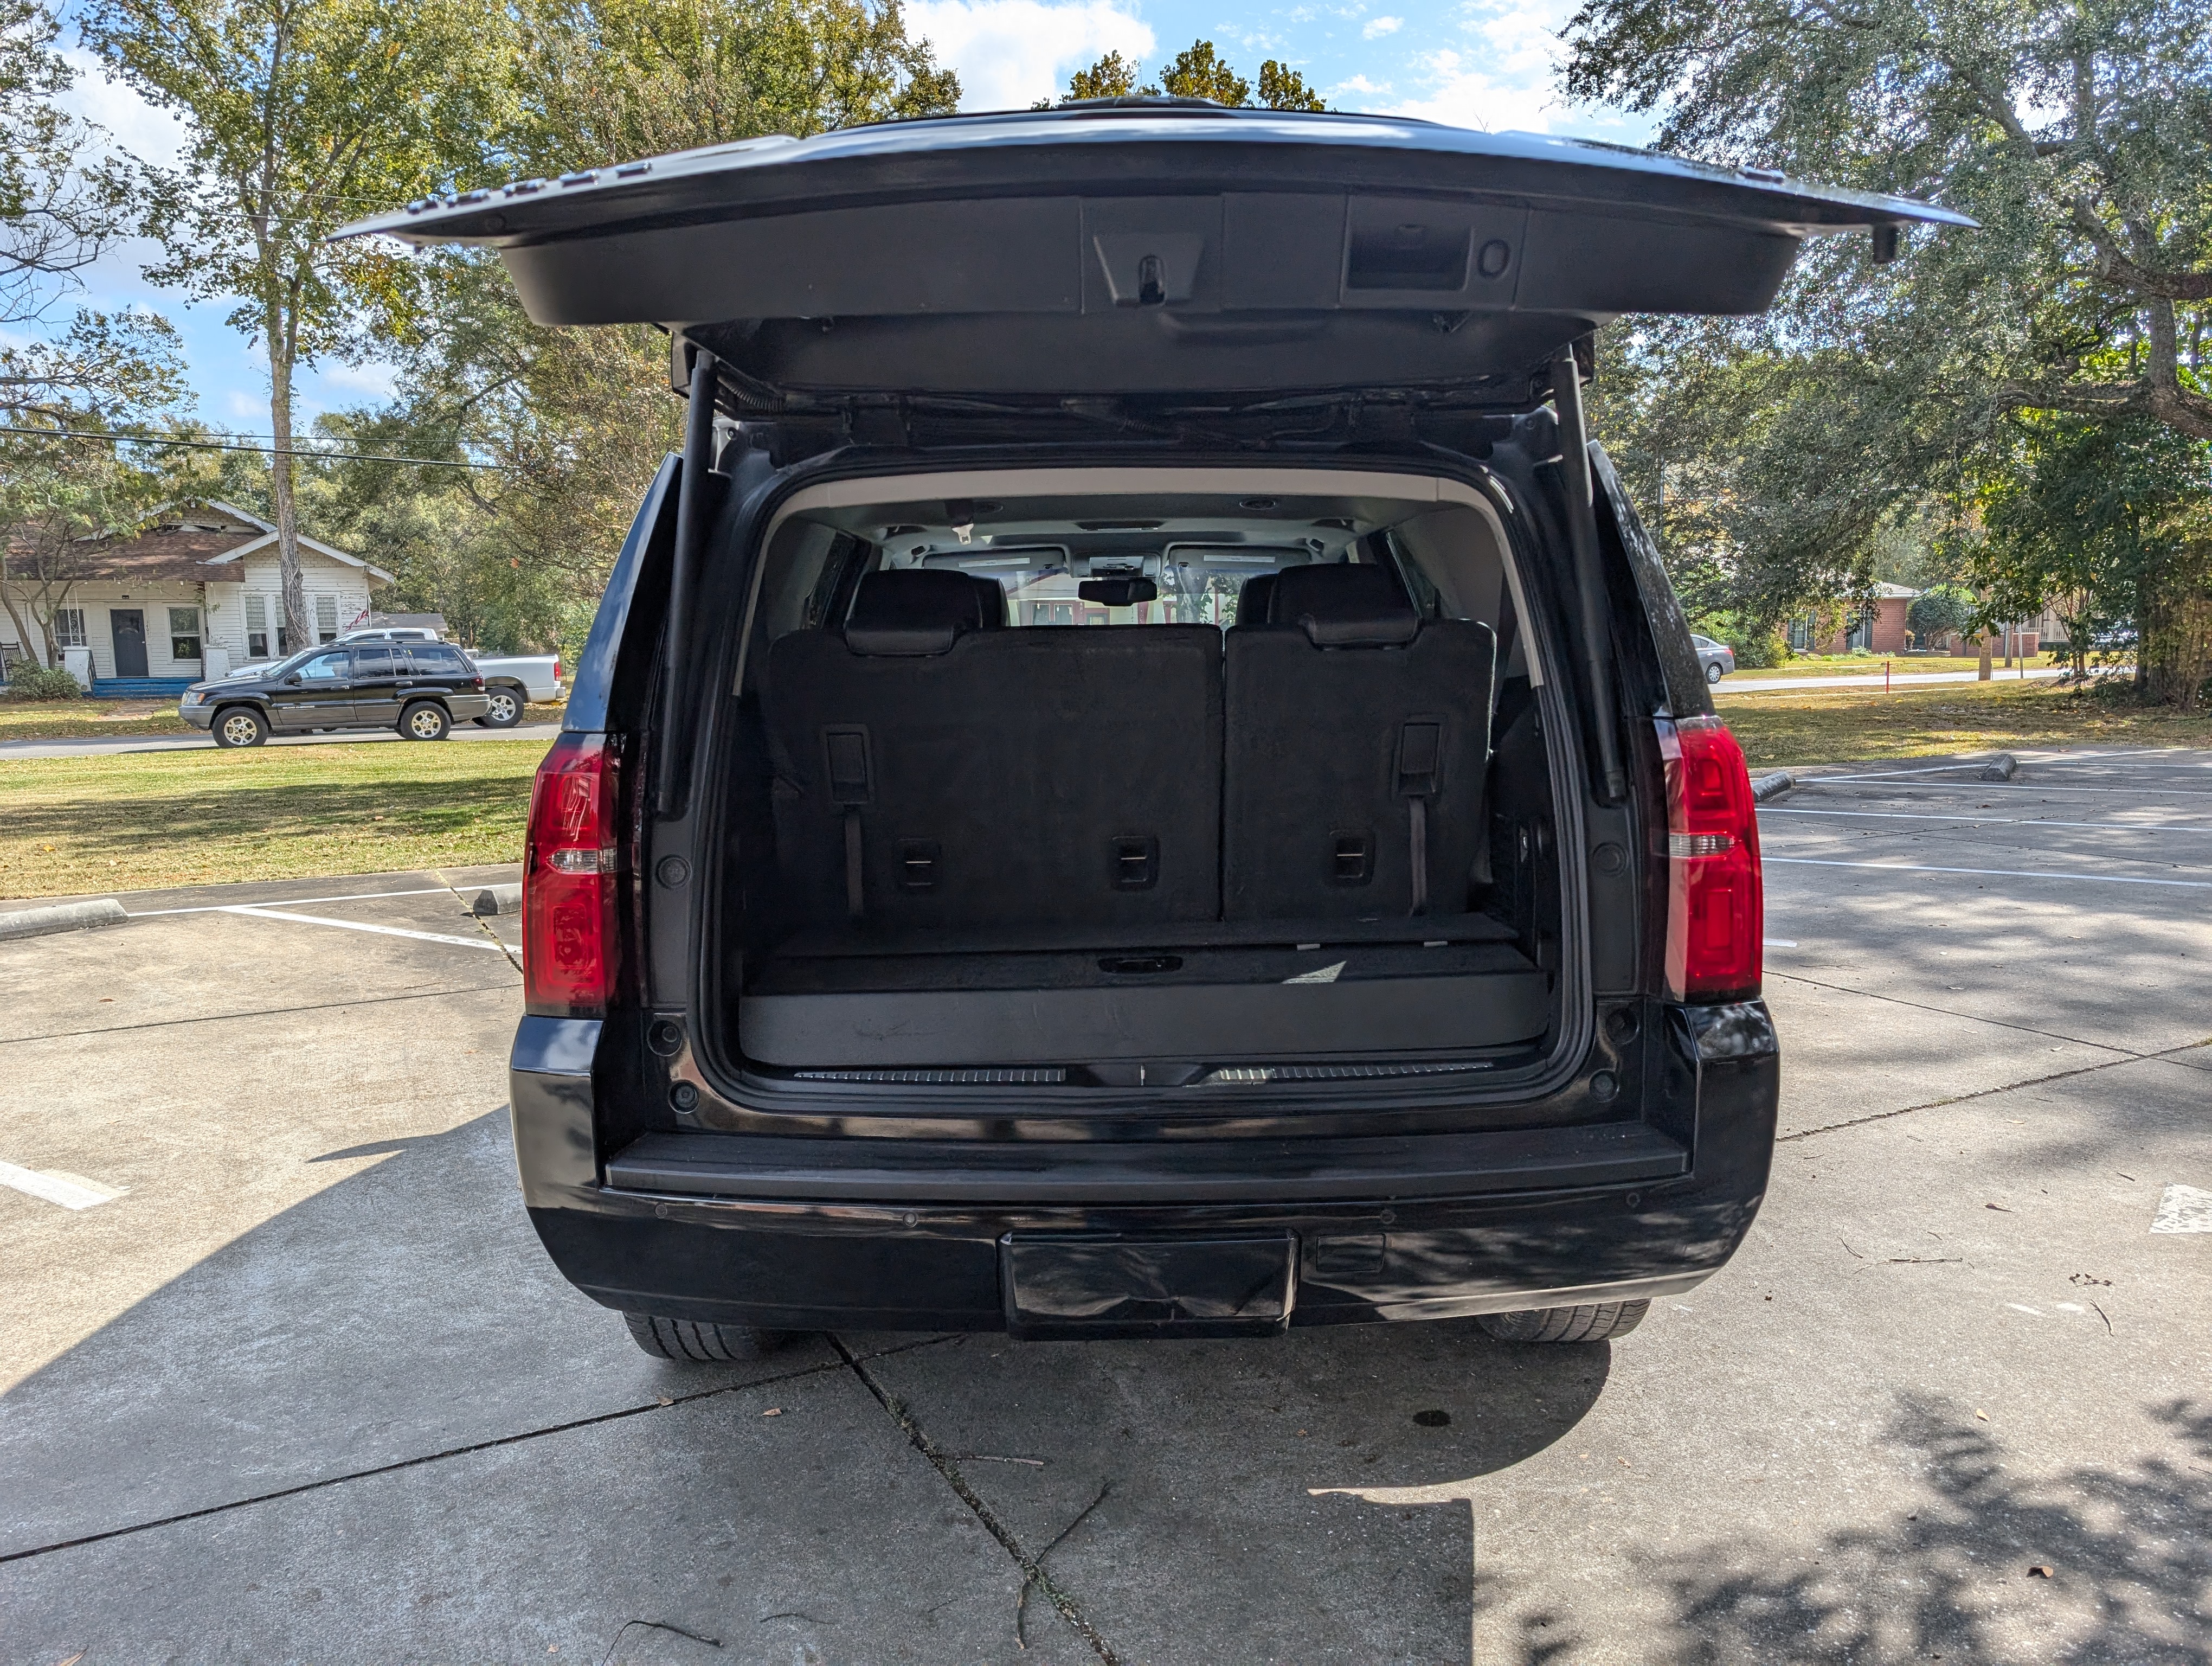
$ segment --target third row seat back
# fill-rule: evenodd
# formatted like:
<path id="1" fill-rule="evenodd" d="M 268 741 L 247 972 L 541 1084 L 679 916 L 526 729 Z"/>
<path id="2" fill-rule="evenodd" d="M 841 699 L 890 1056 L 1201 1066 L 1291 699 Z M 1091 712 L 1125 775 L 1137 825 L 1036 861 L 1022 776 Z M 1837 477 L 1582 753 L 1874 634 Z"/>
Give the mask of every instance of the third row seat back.
<path id="1" fill-rule="evenodd" d="M 1225 635 L 1224 906 L 1228 920 L 1407 916 L 1468 910 L 1474 866 L 1480 854 L 1496 638 L 1486 623 L 1420 618 L 1393 575 L 1379 566 L 1310 565 L 1278 574 L 1263 623 L 1245 618 Z"/>
<path id="2" fill-rule="evenodd" d="M 1219 775 L 1223 702 L 1219 632 L 1210 625 L 992 629 L 992 597 L 968 576 L 938 569 L 872 573 L 861 583 L 845 629 L 793 632 L 772 646 L 763 701 L 776 766 L 776 836 L 796 925 L 859 924 L 871 929 L 1061 925 L 1073 928 L 1212 920 L 1219 914 Z"/>

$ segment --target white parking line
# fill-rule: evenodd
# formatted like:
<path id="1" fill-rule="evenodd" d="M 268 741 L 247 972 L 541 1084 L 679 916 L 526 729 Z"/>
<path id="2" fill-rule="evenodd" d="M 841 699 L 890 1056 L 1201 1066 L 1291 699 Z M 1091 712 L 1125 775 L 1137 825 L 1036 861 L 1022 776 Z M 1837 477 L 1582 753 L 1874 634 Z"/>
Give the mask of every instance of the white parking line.
<path id="1" fill-rule="evenodd" d="M 2212 881 L 2183 881 L 2104 874 L 2037 871 L 1993 870 L 1884 862 L 1862 862 L 1830 860 L 1765 856 L 1764 865 L 1796 865 L 1908 873 L 1925 873 L 1984 877 L 2017 877 L 2035 879 L 2116 883 L 2142 885 L 2212 890 Z"/>
<path id="2" fill-rule="evenodd" d="M 1759 814 L 1892 819 L 2119 831 L 2212 835 L 2212 827 L 2199 827 L 2106 823 L 2076 823 L 2040 818 L 1836 810 L 1790 809 L 1770 806 L 1759 806 Z"/>
<path id="3" fill-rule="evenodd" d="M 0 1161 L 0 1184 L 73 1211 L 83 1211 L 126 1195 L 128 1189 L 109 1188 L 81 1177 L 62 1171 L 40 1171 Z"/>
<path id="4" fill-rule="evenodd" d="M 276 899 L 285 907 L 345 901 L 368 900 L 428 895 L 451 894 L 446 886 L 423 888 L 369 893 L 354 893 L 337 896 Z M 131 914 L 130 918 L 144 918 L 203 912 L 230 912 L 246 906 L 272 906 L 270 905 L 202 905 L 189 907 L 137 911 Z"/>
<path id="5" fill-rule="evenodd" d="M 1800 946 L 1796 940 L 1765 938 L 1762 939 L 1764 946 L 1777 946 L 1789 948 Z"/>
<path id="6" fill-rule="evenodd" d="M 2212 1190 L 2172 1183 L 2164 1189 L 2150 1230 L 2154 1233 L 2184 1233 L 2212 1232 Z"/>
<path id="7" fill-rule="evenodd" d="M 486 949 L 507 954 L 507 945 L 488 937 L 466 937 L 422 932 L 365 922 L 297 914 L 269 908 L 248 905 L 233 905 L 216 910 L 234 915 L 318 925 L 411 939 Z"/>

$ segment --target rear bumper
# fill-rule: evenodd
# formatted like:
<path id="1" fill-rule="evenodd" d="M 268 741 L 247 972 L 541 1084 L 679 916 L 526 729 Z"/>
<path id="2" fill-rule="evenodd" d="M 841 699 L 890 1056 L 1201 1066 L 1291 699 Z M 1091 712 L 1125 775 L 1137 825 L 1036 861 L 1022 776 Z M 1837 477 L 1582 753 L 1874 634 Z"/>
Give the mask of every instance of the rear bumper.
<path id="1" fill-rule="evenodd" d="M 443 696 L 450 715 L 454 721 L 471 721 L 486 714 L 489 708 L 489 696 L 479 693 L 453 693 Z"/>
<path id="2" fill-rule="evenodd" d="M 592 1068 L 600 1026 L 586 1021 L 525 1019 L 510 1079 L 519 1164 L 532 1224 L 564 1276 L 606 1306 L 699 1320 L 786 1329 L 1005 1329 L 1008 1246 L 1068 1234 L 1138 1240 L 1288 1235 L 1296 1243 L 1291 1324 L 1432 1318 L 1679 1293 L 1723 1266 L 1748 1229 L 1765 1190 L 1775 1127 L 1779 1060 L 1763 1005 L 1674 1012 L 1655 1090 L 1667 1101 L 1650 1121 L 1389 1142 L 1254 1141 L 1234 1164 L 1196 1146 L 1180 1150 L 1173 1170 L 1078 1146 L 983 1152 L 885 1142 L 884 1162 L 852 1152 L 875 1141 L 744 1140 L 732 1136 L 650 1136 L 602 1155 L 594 1132 Z"/>

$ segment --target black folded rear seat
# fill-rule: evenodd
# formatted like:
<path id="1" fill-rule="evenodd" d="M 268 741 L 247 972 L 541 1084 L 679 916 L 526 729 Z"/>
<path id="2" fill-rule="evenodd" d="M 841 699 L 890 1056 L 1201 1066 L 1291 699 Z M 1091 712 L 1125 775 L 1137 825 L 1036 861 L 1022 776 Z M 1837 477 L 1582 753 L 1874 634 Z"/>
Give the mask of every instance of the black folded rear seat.
<path id="1" fill-rule="evenodd" d="M 1218 919 L 1223 703 L 1220 633 L 1211 625 L 988 629 L 1005 619 L 998 584 L 943 569 L 875 572 L 862 581 L 844 632 L 801 631 L 779 638 L 771 647 L 763 703 L 775 759 L 776 837 L 796 926 L 850 920 L 868 927 L 987 927 L 1055 921 L 1074 927 Z"/>
<path id="2" fill-rule="evenodd" d="M 1224 901 L 1226 919 L 1387 916 L 1458 912 L 1469 907 L 1470 873 L 1480 850 L 1496 636 L 1486 623 L 1420 618 L 1391 574 L 1378 566 L 1315 565 L 1284 569 L 1265 597 L 1266 623 L 1245 617 L 1225 635 Z"/>

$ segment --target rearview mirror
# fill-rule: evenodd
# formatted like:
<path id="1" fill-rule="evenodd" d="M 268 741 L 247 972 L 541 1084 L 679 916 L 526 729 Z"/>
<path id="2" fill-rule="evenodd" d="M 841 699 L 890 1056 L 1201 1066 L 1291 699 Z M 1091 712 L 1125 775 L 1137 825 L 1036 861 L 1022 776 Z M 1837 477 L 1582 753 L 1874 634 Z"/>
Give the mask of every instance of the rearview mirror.
<path id="1" fill-rule="evenodd" d="M 301 677 L 300 673 L 295 672 L 287 676 L 284 680 L 287 685 L 293 686 L 299 686 L 301 683 Z"/>
<path id="2" fill-rule="evenodd" d="M 1079 585 L 1079 594 L 1084 601 L 1103 605 L 1110 608 L 1128 606 L 1158 599 L 1158 586 L 1151 578 L 1140 576 L 1125 576 L 1082 581 Z"/>

